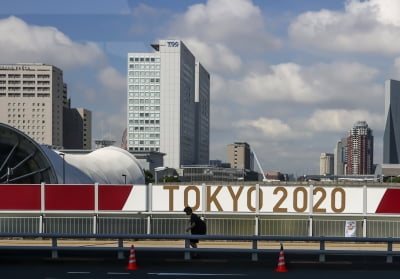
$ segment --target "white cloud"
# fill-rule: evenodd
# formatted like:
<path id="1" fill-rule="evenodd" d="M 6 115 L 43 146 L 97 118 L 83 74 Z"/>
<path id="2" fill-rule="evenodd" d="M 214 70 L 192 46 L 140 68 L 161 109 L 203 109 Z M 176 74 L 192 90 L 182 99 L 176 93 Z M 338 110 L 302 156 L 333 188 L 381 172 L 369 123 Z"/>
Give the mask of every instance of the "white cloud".
<path id="1" fill-rule="evenodd" d="M 233 49 L 250 50 L 261 50 L 265 48 L 274 48 L 280 45 L 280 40 L 271 37 L 266 31 L 263 17 L 260 9 L 249 0 L 210 0 L 205 4 L 198 4 L 191 6 L 174 27 L 178 28 L 179 35 L 191 35 L 195 31 L 197 36 L 209 42 L 228 42 Z M 258 41 L 259 45 L 256 44 Z"/>
<path id="2" fill-rule="evenodd" d="M 400 2 L 396 0 L 372 0 L 360 2 L 359 0 L 346 1 L 344 12 L 324 10 L 316 12 L 307 12 L 298 16 L 289 28 L 289 36 L 295 43 L 313 48 L 318 48 L 333 51 L 360 52 L 368 52 L 389 55 L 399 54 L 400 36 Z"/>
<path id="3" fill-rule="evenodd" d="M 261 117 L 261 118 L 254 120 L 242 120 L 235 124 L 234 126 L 241 129 L 254 129 L 258 132 L 255 133 L 264 138 L 282 140 L 287 139 L 294 138 L 298 135 L 291 128 L 289 125 L 283 122 L 279 119 L 274 119 Z"/>
<path id="4" fill-rule="evenodd" d="M 396 76 L 397 78 L 400 77 L 400 57 L 397 57 L 394 62 L 394 67 L 393 65 L 394 71 L 393 76 Z"/>
<path id="5" fill-rule="evenodd" d="M 184 42 L 200 61 L 209 71 L 218 72 L 228 74 L 237 72 L 242 68 L 242 62 L 240 56 L 236 55 L 228 48 L 224 44 L 218 43 L 211 45 L 198 39 L 198 38 L 191 37 L 183 39 Z"/>
<path id="6" fill-rule="evenodd" d="M 242 68 L 242 62 L 239 54 L 250 56 L 280 47 L 281 43 L 280 39 L 274 37 L 267 31 L 261 10 L 249 0 L 209 0 L 204 4 L 196 4 L 189 7 L 186 13 L 176 17 L 171 24 L 168 36 L 173 38 L 178 37 L 188 44 L 189 47 L 195 55 L 206 67 L 209 71 L 224 73 L 234 73 Z"/>
<path id="7" fill-rule="evenodd" d="M 94 42 L 86 42 L 82 43 L 74 41 L 55 27 L 30 25 L 26 22 L 14 16 L 0 20 L 0 50 L 2 63 L 43 63 L 57 66 L 64 71 L 65 82 L 68 86 L 68 97 L 72 98 L 72 107 L 84 107 L 93 111 L 93 138 L 100 137 L 119 140 L 126 123 L 126 78 L 113 68 L 107 65 L 106 57 L 100 48 Z M 71 68 L 78 69 L 70 72 Z M 95 73 L 99 68 L 99 72 Z"/>
<path id="8" fill-rule="evenodd" d="M 352 14 L 372 14 L 376 19 L 379 22 L 386 25 L 392 25 L 400 27 L 400 2 L 397 0 L 373 0 L 365 1 L 361 2 L 357 0 L 352 0 L 347 2 L 346 9 Z"/>
<path id="9" fill-rule="evenodd" d="M 268 162 L 271 169 L 302 168 L 311 168 L 318 167 L 320 153 L 332 151 L 337 140 L 347 133 L 356 121 L 366 120 L 372 129 L 381 133 L 383 129 L 383 84 L 383 80 L 379 82 L 381 71 L 367 60 L 362 61 L 357 57 L 342 57 L 340 61 L 327 54 L 320 63 L 312 48 L 340 51 L 374 52 L 387 54 L 400 53 L 397 42 L 400 32 L 394 16 L 384 9 L 378 11 L 379 1 L 347 1 L 343 12 L 325 10 L 301 14 L 290 26 L 290 38 L 297 43 L 307 46 L 307 52 L 288 44 L 291 53 L 287 53 L 287 48 L 279 49 L 284 41 L 271 35 L 267 25 L 268 20 L 259 7 L 250 1 L 240 0 L 209 0 L 202 4 L 191 5 L 185 13 L 174 18 L 167 35 L 172 38 L 180 38 L 211 73 L 211 158 L 224 158 L 225 151 L 223 147 L 235 141 L 246 141 L 256 148 L 261 161 Z M 388 47 L 386 41 L 393 45 Z M 280 52 L 272 52 L 278 48 Z"/>
<path id="10" fill-rule="evenodd" d="M 126 75 L 119 73 L 115 68 L 108 66 L 109 67 L 102 68 L 99 72 L 97 78 L 99 82 L 105 89 L 113 91 L 121 91 L 125 93 L 127 85 L 126 76 Z"/>
<path id="11" fill-rule="evenodd" d="M 80 102 L 79 107 L 81 107 L 84 105 L 81 103 L 95 103 L 98 99 L 98 93 L 94 88 L 89 86 L 87 83 L 81 82 L 75 82 L 72 84 L 68 84 L 68 96 L 71 97 L 71 91 L 72 92 L 76 93 L 75 92 L 79 93 Z M 74 97 L 72 97 L 72 101 L 74 102 L 76 101 Z"/>
<path id="12" fill-rule="evenodd" d="M 288 100 L 300 102 L 302 103 L 311 101 L 314 102 L 316 97 L 308 84 L 306 84 L 301 76 L 301 66 L 292 63 L 276 65 L 271 67 L 271 73 L 264 74 L 255 72 L 251 72 L 241 80 L 231 80 L 231 90 L 236 93 L 239 102 L 245 101 L 246 103 L 250 102 L 259 101 L 269 102 L 270 101 L 281 101 Z"/>
<path id="13" fill-rule="evenodd" d="M 105 58 L 102 52 L 93 42 L 80 43 L 74 42 L 67 36 L 55 28 L 49 26 L 45 27 L 29 25 L 22 20 L 14 16 L 3 19 L 0 19 L 0 51 L 3 63 L 17 63 L 36 62 L 51 64 L 61 68 L 72 67 L 76 67 L 84 65 L 94 65 Z"/>
<path id="14" fill-rule="evenodd" d="M 93 118 L 93 122 L 95 126 L 96 133 L 93 135 L 93 139 L 105 139 L 112 140 L 116 141 L 116 145 L 120 147 L 121 143 L 123 132 L 126 128 L 126 121 L 123 120 L 126 119 L 126 113 L 125 104 L 119 108 L 115 113 L 111 114 L 107 111 L 99 109 L 95 113 Z"/>
<path id="15" fill-rule="evenodd" d="M 376 69 L 357 63 L 336 62 L 338 63 L 325 64 L 321 63 L 313 65 L 307 67 L 292 63 L 280 64 L 271 66 L 271 71 L 267 73 L 251 72 L 240 80 L 233 80 L 229 81 L 229 90 L 234 97 L 235 102 L 247 104 L 261 102 L 265 104 L 273 102 L 281 102 L 303 104 L 323 104 L 331 106 L 335 104 L 343 103 L 347 106 L 352 106 L 369 105 L 375 102 L 379 102 L 379 98 L 382 98 L 382 86 L 374 83 L 374 80 L 378 72 Z"/>
<path id="16" fill-rule="evenodd" d="M 342 132 L 350 130 L 354 123 L 358 121 L 366 121 L 371 129 L 379 131 L 383 130 L 384 124 L 384 119 L 383 114 L 375 114 L 368 111 L 362 110 L 353 110 L 335 109 L 321 110 L 319 109 L 314 112 L 310 118 L 306 121 L 306 125 L 310 129 L 315 132 Z"/>

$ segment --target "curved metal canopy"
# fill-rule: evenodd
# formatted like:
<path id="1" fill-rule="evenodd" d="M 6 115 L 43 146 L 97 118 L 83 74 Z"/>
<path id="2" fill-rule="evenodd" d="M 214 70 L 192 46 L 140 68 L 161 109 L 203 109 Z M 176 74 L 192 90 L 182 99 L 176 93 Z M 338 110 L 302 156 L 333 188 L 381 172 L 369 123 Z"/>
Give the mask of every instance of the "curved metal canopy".
<path id="1" fill-rule="evenodd" d="M 37 184 L 42 182 L 53 183 L 57 183 L 57 177 L 51 163 L 46 155 L 44 154 L 40 145 L 20 131 L 12 127 L 2 123 L 0 123 L 0 183 Z"/>
<path id="2" fill-rule="evenodd" d="M 47 146 L 40 145 L 32 139 L 20 131 L 6 124 L 0 123 L 0 184 L 38 184 L 43 182 L 49 184 L 56 184 L 60 183 L 73 184 L 90 184 L 94 183 L 107 184 L 145 184 L 144 173 L 137 159 L 127 151 L 120 148 L 111 146 L 96 150 L 87 154 L 68 154 L 53 150 Z"/>

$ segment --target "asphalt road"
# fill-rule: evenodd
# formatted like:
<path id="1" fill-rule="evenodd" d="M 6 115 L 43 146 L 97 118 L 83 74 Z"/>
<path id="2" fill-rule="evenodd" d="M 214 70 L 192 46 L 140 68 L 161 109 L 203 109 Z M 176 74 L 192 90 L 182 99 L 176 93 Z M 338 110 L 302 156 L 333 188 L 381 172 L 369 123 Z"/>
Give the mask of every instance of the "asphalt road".
<path id="1" fill-rule="evenodd" d="M 59 279 L 117 279 L 130 278 L 179 279 L 188 278 L 192 279 L 203 278 L 233 279 L 238 278 L 306 278 L 310 279 L 317 278 L 337 279 L 372 278 L 387 276 L 386 278 L 400 278 L 400 259 L 394 258 L 394 262 L 390 264 L 386 263 L 384 257 L 342 257 L 338 256 L 327 257 L 326 263 L 319 263 L 315 256 L 299 255 L 284 255 L 285 266 L 289 271 L 284 273 L 276 272 L 279 254 L 275 253 L 260 255 L 258 262 L 252 261 L 249 255 L 227 253 L 223 254 L 217 253 L 201 253 L 198 259 L 184 260 L 182 253 L 159 252 L 159 253 L 140 251 L 135 253 L 137 270 L 127 270 L 129 254 L 125 254 L 126 259 L 118 260 L 115 253 L 109 252 L 100 253 L 90 252 L 79 253 L 70 251 L 60 253 L 59 259 L 51 259 L 48 251 L 22 251 L 0 251 L 0 270 L 1 278 Z"/>

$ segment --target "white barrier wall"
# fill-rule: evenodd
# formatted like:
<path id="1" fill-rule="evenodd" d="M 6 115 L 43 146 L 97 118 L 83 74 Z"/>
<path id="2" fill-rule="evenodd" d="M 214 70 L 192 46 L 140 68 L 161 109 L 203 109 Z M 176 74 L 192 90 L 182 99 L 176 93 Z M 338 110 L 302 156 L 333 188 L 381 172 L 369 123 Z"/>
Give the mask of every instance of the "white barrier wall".
<path id="1" fill-rule="evenodd" d="M 390 188 L 386 186 L 323 186 L 303 185 L 297 186 L 279 185 L 273 186 L 261 185 L 154 185 L 96 184 L 92 185 L 66 184 L 13 184 L 0 184 L 0 211 L 16 210 L 21 211 L 116 211 L 151 212 L 181 212 L 185 206 L 191 206 L 194 210 L 205 212 L 276 213 L 309 214 L 400 214 L 400 188 Z"/>
<path id="2" fill-rule="evenodd" d="M 358 186 L 354 187 L 322 186 L 257 186 L 217 185 L 153 185 L 152 190 L 152 211 L 182 211 L 184 206 L 188 205 L 199 211 L 212 212 L 237 212 L 284 213 L 313 213 L 336 214 L 341 213 L 352 214 L 375 213 L 400 213 L 400 208 L 394 197 L 400 196 L 400 189 L 391 189 L 384 187 L 374 187 Z"/>

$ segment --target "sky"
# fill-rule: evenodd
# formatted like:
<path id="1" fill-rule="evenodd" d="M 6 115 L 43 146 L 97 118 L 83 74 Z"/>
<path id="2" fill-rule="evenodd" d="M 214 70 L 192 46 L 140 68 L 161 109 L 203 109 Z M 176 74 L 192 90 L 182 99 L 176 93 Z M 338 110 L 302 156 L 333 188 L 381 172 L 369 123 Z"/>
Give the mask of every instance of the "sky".
<path id="1" fill-rule="evenodd" d="M 127 80 L 127 53 L 132 52 L 153 52 L 150 44 L 162 39 L 181 39 L 211 74 L 210 159 L 227 160 L 227 145 L 236 142 L 248 142 L 259 159 L 263 171 L 278 171 L 295 175 L 318 174 L 320 153 L 333 153 L 336 144 L 341 138 L 346 137 L 355 122 L 366 121 L 374 134 L 374 163 L 382 164 L 382 141 L 385 122 L 384 107 L 384 82 L 389 79 L 400 79 L 400 1 L 396 0 L 278 0 L 68 0 L 3 0 L 0 12 L 0 64 L 30 62 L 50 64 L 62 69 L 73 107 L 83 107 L 93 112 L 93 139 L 111 139 L 120 144 L 126 124 Z"/>

